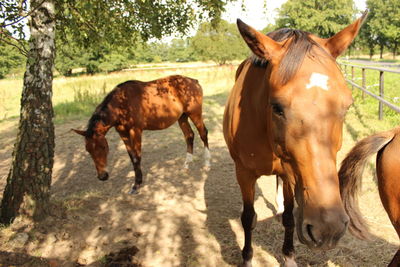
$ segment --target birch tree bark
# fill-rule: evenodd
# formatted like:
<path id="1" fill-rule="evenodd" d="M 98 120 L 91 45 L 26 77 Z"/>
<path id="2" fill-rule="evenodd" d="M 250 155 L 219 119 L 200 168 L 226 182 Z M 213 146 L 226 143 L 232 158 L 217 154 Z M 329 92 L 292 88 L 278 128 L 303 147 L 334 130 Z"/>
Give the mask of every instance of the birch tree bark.
<path id="1" fill-rule="evenodd" d="M 7 182 L 1 205 L 0 222 L 6 224 L 10 223 L 18 214 L 25 214 L 37 221 L 43 218 L 48 212 L 54 151 L 54 135 L 52 97 L 53 70 L 55 53 L 55 13 L 53 0 L 31 0 L 29 22 L 30 36 L 26 70 L 24 77 L 19 126 L 18 132 L 12 158 L 12 164 L 7 178 Z"/>

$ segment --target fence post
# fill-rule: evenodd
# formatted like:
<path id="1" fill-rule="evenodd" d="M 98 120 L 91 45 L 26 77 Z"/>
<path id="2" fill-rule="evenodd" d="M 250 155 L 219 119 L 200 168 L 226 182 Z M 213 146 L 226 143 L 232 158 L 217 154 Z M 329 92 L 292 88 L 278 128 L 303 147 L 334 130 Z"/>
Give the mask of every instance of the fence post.
<path id="1" fill-rule="evenodd" d="M 365 90 L 366 88 L 366 81 L 365 70 L 366 69 L 362 68 L 362 86 Z M 362 92 L 362 97 L 363 101 L 365 97 L 365 93 L 363 90 Z"/>
<path id="2" fill-rule="evenodd" d="M 384 71 L 380 71 L 379 84 L 379 96 L 383 98 L 384 96 Z M 379 102 L 379 120 L 382 120 L 383 118 L 383 104 L 380 100 Z"/>
<path id="3" fill-rule="evenodd" d="M 351 80 L 354 84 L 354 66 L 351 66 Z M 354 90 L 354 86 L 352 84 L 352 90 Z"/>

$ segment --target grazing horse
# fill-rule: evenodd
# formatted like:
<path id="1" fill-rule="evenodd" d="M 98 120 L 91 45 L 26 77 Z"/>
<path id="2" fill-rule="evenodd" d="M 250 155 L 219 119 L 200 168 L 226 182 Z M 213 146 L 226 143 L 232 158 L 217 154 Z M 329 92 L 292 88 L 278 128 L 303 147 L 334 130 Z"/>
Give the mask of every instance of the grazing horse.
<path id="1" fill-rule="evenodd" d="M 361 215 L 358 205 L 356 197 L 361 185 L 361 180 L 364 168 L 370 156 L 377 153 L 376 164 L 376 172 L 380 197 L 384 207 L 399 237 L 400 237 L 400 126 L 389 131 L 375 134 L 368 137 L 358 142 L 350 151 L 342 162 L 339 174 L 339 178 L 342 198 L 345 209 L 350 218 L 349 231 L 360 239 L 368 236 L 368 231 L 364 220 Z M 389 265 L 391 267 L 400 267 L 400 248 Z"/>
<path id="2" fill-rule="evenodd" d="M 312 248 L 332 249 L 346 230 L 349 219 L 343 207 L 339 190 L 339 183 L 336 165 L 336 155 L 341 146 L 343 121 L 348 108 L 352 103 L 352 97 L 335 59 L 351 44 L 366 16 L 367 11 L 358 20 L 330 38 L 324 39 L 300 30 L 282 29 L 264 35 L 239 20 L 237 22 L 241 35 L 254 54 L 253 58 L 245 59 L 237 69 L 235 82 L 225 108 L 223 127 L 224 137 L 235 164 L 237 180 L 241 190 L 243 202 L 243 210 L 241 218 L 245 236 L 245 243 L 242 252 L 243 266 L 251 266 L 253 251 L 251 243 L 252 233 L 257 221 L 256 213 L 254 209 L 255 185 L 257 179 L 262 175 L 278 175 L 283 181 L 284 209 L 282 220 L 285 230 L 283 249 L 286 266 L 296 266 L 294 258 L 293 236 L 295 225 L 293 211 L 295 198 L 298 206 L 296 226 L 298 236 L 301 242 Z"/>
<path id="3" fill-rule="evenodd" d="M 115 127 L 125 145 L 133 165 L 135 173 L 135 182 L 129 194 L 137 193 L 142 182 L 141 159 L 141 139 L 143 130 L 159 130 L 167 128 L 177 121 L 184 135 L 187 145 L 186 161 L 184 167 L 188 168 L 188 164 L 192 161 L 194 134 L 189 123 L 188 118 L 194 123 L 204 144 L 205 167 L 208 168 L 210 164 L 210 154 L 208 148 L 207 130 L 203 121 L 202 112 L 202 100 L 203 96 L 202 89 L 197 80 L 178 75 L 147 82 L 137 81 L 127 81 L 116 86 L 97 107 L 89 121 L 86 131 L 72 129 L 77 133 L 85 137 L 86 147 L 94 162 L 99 179 L 103 181 L 108 179 L 107 164 L 108 144 L 105 136 L 110 128 Z"/>

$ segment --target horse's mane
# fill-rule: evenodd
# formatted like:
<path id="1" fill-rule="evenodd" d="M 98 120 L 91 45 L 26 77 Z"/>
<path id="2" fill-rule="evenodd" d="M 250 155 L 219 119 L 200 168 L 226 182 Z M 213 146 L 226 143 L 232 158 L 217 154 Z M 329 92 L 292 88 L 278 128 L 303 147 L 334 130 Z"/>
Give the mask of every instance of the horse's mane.
<path id="1" fill-rule="evenodd" d="M 295 74 L 302 63 L 304 58 L 307 54 L 311 53 L 313 47 L 317 47 L 326 54 L 328 54 L 322 48 L 319 44 L 310 38 L 310 33 L 308 32 L 286 28 L 281 29 L 265 34 L 277 42 L 287 41 L 292 40 L 289 44 L 285 54 L 279 65 L 279 72 L 281 79 L 282 84 L 286 84 Z M 253 65 L 260 67 L 266 68 L 268 64 L 268 60 L 264 58 L 260 58 L 253 54 L 251 57 L 251 61 Z"/>
<path id="2" fill-rule="evenodd" d="M 103 100 L 96 108 L 94 112 L 88 122 L 87 127 L 86 133 L 86 137 L 92 137 L 95 132 L 95 127 L 98 122 L 106 122 L 107 116 L 108 104 L 111 100 L 114 94 L 115 94 L 115 90 L 112 90 Z"/>

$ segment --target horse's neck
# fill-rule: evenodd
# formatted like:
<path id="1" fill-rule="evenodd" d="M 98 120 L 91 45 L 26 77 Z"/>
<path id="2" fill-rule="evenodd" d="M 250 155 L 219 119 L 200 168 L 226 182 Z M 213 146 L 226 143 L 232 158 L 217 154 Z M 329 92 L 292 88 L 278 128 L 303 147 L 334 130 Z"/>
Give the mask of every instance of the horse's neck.
<path id="1" fill-rule="evenodd" d="M 99 117 L 95 119 L 95 123 L 92 126 L 92 131 L 97 134 L 104 135 L 106 135 L 110 128 L 113 127 L 113 124 L 108 120 L 103 117 L 105 116 L 99 116 Z"/>
<path id="2" fill-rule="evenodd" d="M 266 108 L 268 104 L 269 100 L 269 88 L 267 83 L 266 70 L 267 69 L 254 66 L 250 63 L 247 69 L 241 74 L 245 76 L 241 96 L 243 101 L 247 103 L 247 108 L 253 112 L 255 116 L 260 116 L 265 117 Z"/>

